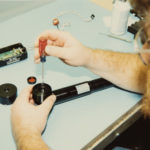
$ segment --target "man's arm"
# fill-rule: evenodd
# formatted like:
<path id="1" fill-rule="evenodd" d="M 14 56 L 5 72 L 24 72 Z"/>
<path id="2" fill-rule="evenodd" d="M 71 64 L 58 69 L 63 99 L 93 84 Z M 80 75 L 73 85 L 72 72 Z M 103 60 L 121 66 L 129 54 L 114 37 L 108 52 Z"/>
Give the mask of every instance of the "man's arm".
<path id="1" fill-rule="evenodd" d="M 93 72 L 108 80 L 113 83 L 122 88 L 132 91 L 142 93 L 145 91 L 146 75 L 148 68 L 147 66 L 143 65 L 138 55 L 136 54 L 123 53 L 104 50 L 98 49 L 100 50 L 96 50 L 89 48 L 85 47 L 85 46 L 73 37 L 69 33 L 61 31 L 55 30 L 49 30 L 44 32 L 38 37 L 38 38 L 35 44 L 35 62 L 39 62 L 39 58 L 38 47 L 39 43 L 38 42 L 39 38 L 42 37 L 46 38 L 48 41 L 48 46 L 46 47 L 46 51 L 47 55 L 57 57 L 64 61 L 64 63 L 74 66 L 83 66 L 89 69 Z"/>
<path id="2" fill-rule="evenodd" d="M 42 139 L 41 134 L 40 134 L 37 132 L 35 132 L 31 130 L 31 131 L 28 129 L 23 129 L 23 128 L 19 130 L 18 131 L 19 134 L 18 134 L 15 139 L 16 141 L 17 149 L 20 150 L 50 150 L 50 148 L 46 145 Z"/>
<path id="3" fill-rule="evenodd" d="M 42 139 L 41 134 L 43 131 L 46 125 L 48 115 L 54 103 L 56 98 L 54 95 L 47 98 L 41 105 L 35 106 L 31 95 L 32 87 L 27 87 L 29 88 L 24 89 L 15 101 L 13 105 L 12 104 L 11 115 L 11 119 L 13 135 L 16 142 L 17 149 L 20 150 L 49 150 L 49 148 L 44 142 Z"/>
<path id="4" fill-rule="evenodd" d="M 118 86 L 127 90 L 128 90 L 140 93 L 144 93 L 146 88 L 146 76 L 148 69 L 148 67 L 143 64 L 138 54 L 125 53 L 117 52 L 102 50 L 93 50 L 91 56 L 89 60 L 85 65 L 88 69 L 106 79 L 110 81 Z"/>

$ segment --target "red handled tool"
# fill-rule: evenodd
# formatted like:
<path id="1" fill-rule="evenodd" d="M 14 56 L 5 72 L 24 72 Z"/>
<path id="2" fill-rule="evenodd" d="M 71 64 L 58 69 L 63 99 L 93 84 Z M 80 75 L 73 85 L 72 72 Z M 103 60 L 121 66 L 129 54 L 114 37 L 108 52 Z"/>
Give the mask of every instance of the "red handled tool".
<path id="1" fill-rule="evenodd" d="M 46 39 L 42 39 L 42 37 L 39 41 L 39 48 L 40 60 L 42 64 L 42 81 L 44 84 L 44 62 L 46 62 L 45 49 L 45 48 L 47 45 L 47 40 Z"/>

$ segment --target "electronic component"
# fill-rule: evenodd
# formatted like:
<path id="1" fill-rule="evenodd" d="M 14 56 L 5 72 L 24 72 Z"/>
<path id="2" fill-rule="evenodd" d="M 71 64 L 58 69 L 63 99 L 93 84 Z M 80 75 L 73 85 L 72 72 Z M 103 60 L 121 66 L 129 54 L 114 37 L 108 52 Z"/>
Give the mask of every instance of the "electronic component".
<path id="1" fill-rule="evenodd" d="M 36 104 L 41 104 L 43 101 L 44 100 L 49 96 L 52 94 L 52 90 L 50 86 L 48 84 L 44 83 L 38 83 L 40 84 L 36 84 L 33 88 L 32 92 L 33 98 Z"/>
<path id="2" fill-rule="evenodd" d="M 36 77 L 32 76 L 31 76 L 27 78 L 27 82 L 30 84 L 35 84 L 37 80 Z"/>
<path id="3" fill-rule="evenodd" d="M 15 100 L 17 96 L 17 87 L 15 85 L 8 83 L 0 85 L 0 104 L 8 104 L 6 105 L 12 104 Z"/>
<path id="4" fill-rule="evenodd" d="M 69 14 L 70 16 L 70 14 L 78 16 L 82 21 L 87 22 L 92 22 L 90 21 L 94 20 L 95 16 L 94 14 L 91 14 L 90 18 L 86 18 L 82 16 L 79 12 L 73 10 L 69 11 L 64 11 L 59 13 L 56 17 L 56 19 L 55 17 L 52 21 L 53 25 L 57 27 L 58 30 L 63 30 L 66 28 L 64 27 L 71 26 L 71 23 L 67 22 L 69 23 L 65 22 L 63 24 L 63 20 L 62 22 L 60 21 L 59 20 L 59 18 L 62 18 L 64 15 Z M 62 19 L 60 19 L 61 21 Z M 61 24 L 59 23 L 61 22 Z"/>
<path id="5" fill-rule="evenodd" d="M 140 21 L 138 21 L 133 24 L 132 24 L 129 26 L 128 27 L 127 31 L 133 34 L 135 39 L 135 36 L 138 31 L 141 27 L 142 23 L 141 19 Z"/>
<path id="6" fill-rule="evenodd" d="M 1 48 L 0 49 L 0 67 L 11 64 L 17 62 L 18 62 L 27 58 L 27 53 L 26 48 L 20 43 L 16 43 L 18 44 L 11 45 L 7 47 Z"/>
<path id="7" fill-rule="evenodd" d="M 53 25 L 55 25 L 59 31 L 59 20 L 56 18 L 54 18 L 53 21 Z"/>
<path id="8" fill-rule="evenodd" d="M 91 14 L 91 18 L 92 20 L 96 17 L 95 16 L 94 14 Z"/>
<path id="9" fill-rule="evenodd" d="M 52 91 L 50 86 L 44 83 L 44 84 L 42 83 L 38 84 L 33 87 L 33 92 L 32 92 L 35 103 L 40 104 L 45 98 L 53 93 L 55 96 L 56 94 L 56 100 L 55 104 L 58 104 L 63 103 L 67 101 L 71 100 L 80 96 L 84 96 L 91 93 L 92 92 L 94 92 L 98 90 L 102 90 L 111 86 L 112 86 L 112 83 L 102 78 L 98 78 L 100 79 L 91 80 L 93 81 L 88 81 L 73 85 L 59 89 Z"/>

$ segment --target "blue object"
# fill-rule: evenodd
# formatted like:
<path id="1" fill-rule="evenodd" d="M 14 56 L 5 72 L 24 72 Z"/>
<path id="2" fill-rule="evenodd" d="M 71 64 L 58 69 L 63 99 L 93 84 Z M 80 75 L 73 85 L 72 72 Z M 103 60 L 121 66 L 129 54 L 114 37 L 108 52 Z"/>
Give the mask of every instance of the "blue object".
<path id="1" fill-rule="evenodd" d="M 46 62 L 46 56 L 42 56 L 41 55 L 40 60 L 42 63 L 45 62 Z"/>
<path id="2" fill-rule="evenodd" d="M 112 149 L 113 150 L 132 150 L 130 149 L 118 146 Z"/>

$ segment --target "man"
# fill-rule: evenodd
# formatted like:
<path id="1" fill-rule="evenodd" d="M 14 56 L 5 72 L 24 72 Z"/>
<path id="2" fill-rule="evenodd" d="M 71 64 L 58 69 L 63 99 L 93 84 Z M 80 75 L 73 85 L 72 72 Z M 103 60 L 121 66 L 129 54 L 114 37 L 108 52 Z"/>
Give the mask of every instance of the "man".
<path id="1" fill-rule="evenodd" d="M 35 62 L 39 64 L 39 57 L 40 59 L 38 48 L 39 43 L 38 42 L 41 37 L 48 40 L 48 44 L 45 51 L 48 56 L 54 56 L 59 58 L 65 63 L 69 65 L 86 67 L 93 72 L 110 81 L 120 87 L 128 90 L 140 93 L 145 93 L 143 100 L 145 105 L 143 111 L 146 115 L 150 116 L 149 92 L 150 86 L 149 88 L 150 82 L 147 76 L 150 74 L 148 62 L 146 66 L 143 61 L 149 62 L 149 61 L 150 57 L 144 57 L 145 53 L 140 55 L 136 54 L 123 53 L 110 51 L 100 50 L 102 49 L 97 50 L 86 47 L 68 33 L 66 32 L 55 30 L 49 30 L 44 32 L 39 36 L 35 45 Z M 41 135 L 45 127 L 48 114 L 50 111 L 56 99 L 54 95 L 47 98 L 42 104 L 38 106 L 34 106 L 31 94 L 32 87 L 28 87 L 30 88 L 25 89 L 16 100 L 12 107 L 12 114 L 11 114 L 13 134 L 17 144 L 17 148 L 23 150 L 36 150 L 40 149 L 45 150 L 49 149 L 47 145 L 42 141 Z M 142 10 L 146 10 L 148 12 L 150 4 L 150 0 L 144 0 L 139 2 L 139 0 L 133 0 L 131 1 L 135 8 L 139 8 L 141 14 L 145 17 L 147 14 Z M 148 20 L 143 26 L 143 27 L 148 38 L 150 35 L 149 28 L 150 21 Z"/>

